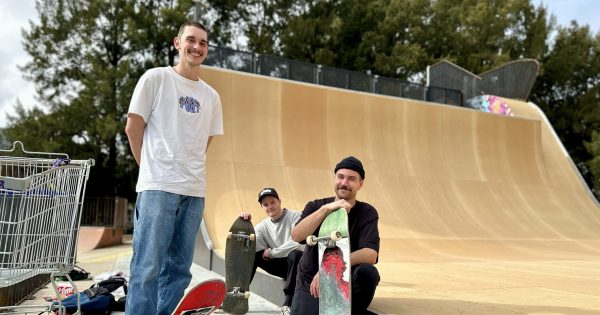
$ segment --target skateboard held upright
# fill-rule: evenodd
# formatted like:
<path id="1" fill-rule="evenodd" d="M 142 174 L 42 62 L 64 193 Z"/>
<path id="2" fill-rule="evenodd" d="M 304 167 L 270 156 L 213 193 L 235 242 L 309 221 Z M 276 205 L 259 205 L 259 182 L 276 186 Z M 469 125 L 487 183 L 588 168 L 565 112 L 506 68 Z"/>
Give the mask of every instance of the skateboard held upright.
<path id="1" fill-rule="evenodd" d="M 207 315 L 212 313 L 221 306 L 225 297 L 225 293 L 226 289 L 225 284 L 222 280 L 218 280 L 214 279 L 205 281 L 197 285 L 187 292 L 179 303 L 172 315 L 189 315 L 193 314 L 202 315 Z"/>
<path id="2" fill-rule="evenodd" d="M 307 239 L 307 244 L 313 246 L 318 244 L 319 258 L 319 313 L 328 315 L 333 314 L 351 314 L 351 299 L 350 246 L 348 228 L 348 219 L 346 210 L 341 208 L 330 213 L 322 223 L 318 233 L 318 238 L 311 234 Z"/>
<path id="3" fill-rule="evenodd" d="M 248 312 L 248 300 L 250 292 L 249 290 L 256 249 L 255 231 L 250 220 L 244 220 L 238 217 L 229 230 L 226 243 L 225 265 L 226 269 L 226 294 L 222 309 L 226 312 L 234 314 L 244 314 Z"/>

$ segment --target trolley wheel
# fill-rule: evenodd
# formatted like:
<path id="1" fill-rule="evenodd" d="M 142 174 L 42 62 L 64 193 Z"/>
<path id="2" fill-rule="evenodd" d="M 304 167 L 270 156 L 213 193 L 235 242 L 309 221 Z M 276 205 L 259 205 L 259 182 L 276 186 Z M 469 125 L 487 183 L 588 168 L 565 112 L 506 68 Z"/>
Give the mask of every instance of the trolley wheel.
<path id="1" fill-rule="evenodd" d="M 250 293 L 251 292 L 247 291 L 245 292 L 244 293 L 244 298 L 247 299 L 250 297 Z"/>
<path id="2" fill-rule="evenodd" d="M 330 236 L 332 241 L 339 241 L 342 237 L 341 232 L 337 231 L 333 231 Z"/>
<path id="3" fill-rule="evenodd" d="M 316 240 L 315 242 L 316 237 L 313 235 L 309 235 L 306 240 L 306 242 L 309 246 L 313 246 L 317 244 Z"/>
<path id="4" fill-rule="evenodd" d="M 256 237 L 255 234 L 250 234 L 249 237 L 250 241 L 255 241 Z"/>
<path id="5" fill-rule="evenodd" d="M 233 233 L 232 232 L 228 232 L 227 238 L 230 239 L 232 238 Z"/>

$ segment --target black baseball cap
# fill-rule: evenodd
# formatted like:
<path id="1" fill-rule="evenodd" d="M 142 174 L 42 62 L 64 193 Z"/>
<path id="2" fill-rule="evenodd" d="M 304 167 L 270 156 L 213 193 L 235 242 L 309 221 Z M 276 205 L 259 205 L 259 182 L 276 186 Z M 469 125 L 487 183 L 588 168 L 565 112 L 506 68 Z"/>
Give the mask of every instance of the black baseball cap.
<path id="1" fill-rule="evenodd" d="M 278 194 L 274 188 L 265 188 L 261 190 L 258 195 L 258 202 L 261 203 L 262 198 L 269 195 L 279 199 L 279 198 Z"/>

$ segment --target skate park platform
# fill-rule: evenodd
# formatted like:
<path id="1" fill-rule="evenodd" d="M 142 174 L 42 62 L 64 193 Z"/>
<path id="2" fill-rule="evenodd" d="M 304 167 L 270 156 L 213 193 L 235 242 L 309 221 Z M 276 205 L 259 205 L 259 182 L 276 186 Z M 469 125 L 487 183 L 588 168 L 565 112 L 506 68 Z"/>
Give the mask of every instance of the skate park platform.
<path id="1" fill-rule="evenodd" d="M 81 252 L 121 244 L 123 236 L 123 228 L 118 228 L 99 226 L 81 226 L 79 230 L 79 234 L 77 246 L 77 251 Z"/>
<path id="2" fill-rule="evenodd" d="M 357 199 L 370 203 L 378 210 L 381 247 L 378 268 L 381 280 L 370 309 L 381 314 L 600 314 L 600 209 L 542 112 L 534 104 L 507 99 L 515 116 L 502 116 L 463 108 L 344 90 L 207 67 L 203 67 L 201 77 L 218 91 L 222 99 L 225 135 L 216 137 L 208 151 L 205 219 L 207 244 L 202 241 L 197 243 L 196 262 L 218 272 L 223 259 L 227 229 L 242 210 L 252 213 L 254 224 L 266 217 L 256 201 L 256 194 L 262 187 L 276 187 L 284 207 L 301 211 L 308 201 L 333 195 L 333 167 L 342 158 L 352 155 L 362 160 L 367 176 Z"/>

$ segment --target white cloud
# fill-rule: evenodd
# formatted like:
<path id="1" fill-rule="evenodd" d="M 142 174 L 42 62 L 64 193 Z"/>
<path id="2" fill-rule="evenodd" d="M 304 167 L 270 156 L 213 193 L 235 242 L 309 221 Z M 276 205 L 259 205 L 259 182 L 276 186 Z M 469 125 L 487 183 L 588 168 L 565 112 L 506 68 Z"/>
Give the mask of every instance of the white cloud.
<path id="1" fill-rule="evenodd" d="M 3 44 L 0 47 L 0 81 L 0 128 L 6 127 L 6 113 L 12 113 L 15 105 L 19 99 L 24 106 L 29 107 L 35 104 L 34 95 L 35 91 L 32 83 L 25 80 L 21 72 L 18 70 L 17 65 L 23 65 L 27 62 L 29 57 L 22 47 L 22 28 L 28 29 L 29 25 L 28 20 L 37 20 L 37 13 L 35 9 L 35 2 L 31 0 L 23 1 L 3 1 L 0 5 L 0 21 L 2 21 L 2 28 L 0 28 L 0 40 Z"/>

